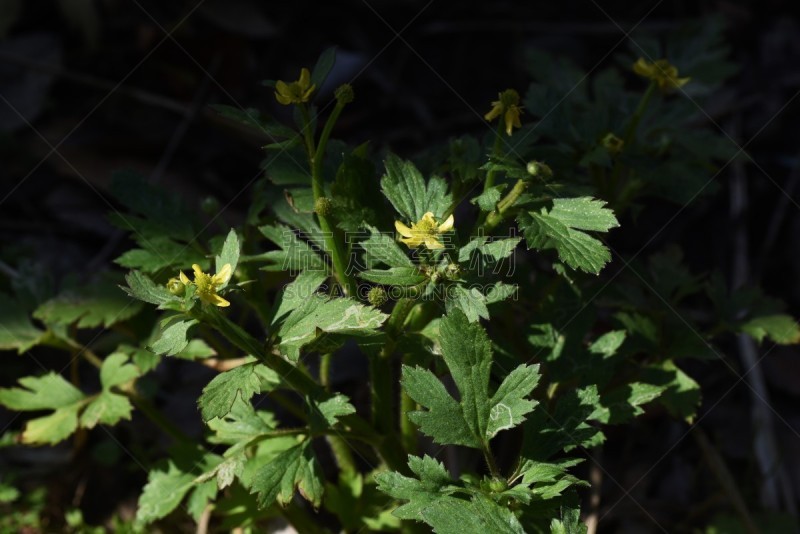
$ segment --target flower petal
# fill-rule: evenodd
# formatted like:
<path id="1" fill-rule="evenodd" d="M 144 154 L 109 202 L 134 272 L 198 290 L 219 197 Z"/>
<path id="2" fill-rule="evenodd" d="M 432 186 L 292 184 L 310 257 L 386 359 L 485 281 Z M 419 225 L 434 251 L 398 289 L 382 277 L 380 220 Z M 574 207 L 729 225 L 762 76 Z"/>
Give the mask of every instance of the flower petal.
<path id="1" fill-rule="evenodd" d="M 414 235 L 411 229 L 400 221 L 395 221 L 394 225 L 398 233 L 407 238 L 410 238 Z"/>
<path id="2" fill-rule="evenodd" d="M 302 68 L 301 71 L 300 77 L 298 81 L 300 88 L 304 90 L 310 86 L 310 71 L 306 68 Z"/>
<path id="3" fill-rule="evenodd" d="M 193 264 L 192 267 L 195 275 L 195 279 L 197 279 L 197 277 L 203 274 L 201 267 L 197 264 Z"/>
<path id="4" fill-rule="evenodd" d="M 230 264 L 226 263 L 221 269 L 214 277 L 214 281 L 218 284 L 223 284 L 227 283 L 230 278 L 232 273 L 232 269 Z"/>
<path id="5" fill-rule="evenodd" d="M 181 271 L 179 273 L 179 278 L 181 282 L 185 285 L 189 285 L 191 283 L 187 276 Z"/>
<path id="6" fill-rule="evenodd" d="M 440 249 L 444 248 L 444 244 L 443 246 L 436 238 L 432 237 L 427 237 L 424 239 L 425 245 L 428 249 L 434 250 L 439 249 Z"/>
<path id="7" fill-rule="evenodd" d="M 423 238 L 418 236 L 408 236 L 410 237 L 400 239 L 400 241 L 406 245 L 411 248 L 415 248 L 419 246 L 423 242 Z"/>
<path id="8" fill-rule="evenodd" d="M 443 233 L 449 231 L 453 228 L 454 222 L 454 216 L 452 213 L 442 224 L 438 226 L 437 233 Z"/>
<path id="9" fill-rule="evenodd" d="M 230 302 L 225 299 L 214 293 L 214 294 L 207 295 L 206 300 L 210 303 L 219 307 L 226 307 L 230 306 Z"/>

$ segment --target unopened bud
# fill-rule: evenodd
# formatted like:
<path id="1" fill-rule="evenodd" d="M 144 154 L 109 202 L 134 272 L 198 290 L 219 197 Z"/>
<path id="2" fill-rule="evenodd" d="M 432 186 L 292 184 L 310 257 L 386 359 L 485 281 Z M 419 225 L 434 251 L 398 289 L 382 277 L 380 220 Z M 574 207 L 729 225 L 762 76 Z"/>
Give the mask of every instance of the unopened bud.
<path id="1" fill-rule="evenodd" d="M 185 291 L 185 287 L 183 283 L 180 279 L 174 277 L 170 278 L 166 284 L 166 286 L 169 292 L 174 295 L 179 296 L 183 295 Z"/>
<path id="2" fill-rule="evenodd" d="M 553 174 L 551 168 L 546 164 L 542 162 L 536 161 L 531 161 L 527 163 L 526 169 L 528 173 L 532 176 L 547 178 L 552 177 Z"/>
<path id="3" fill-rule="evenodd" d="M 209 215 L 216 215 L 220 210 L 220 203 L 215 197 L 211 196 L 207 196 L 202 200 L 201 204 L 201 208 L 203 212 Z"/>
<path id="4" fill-rule="evenodd" d="M 345 105 L 351 103 L 354 99 L 354 92 L 351 85 L 346 83 L 338 87 L 335 91 L 335 95 L 338 105 Z"/>

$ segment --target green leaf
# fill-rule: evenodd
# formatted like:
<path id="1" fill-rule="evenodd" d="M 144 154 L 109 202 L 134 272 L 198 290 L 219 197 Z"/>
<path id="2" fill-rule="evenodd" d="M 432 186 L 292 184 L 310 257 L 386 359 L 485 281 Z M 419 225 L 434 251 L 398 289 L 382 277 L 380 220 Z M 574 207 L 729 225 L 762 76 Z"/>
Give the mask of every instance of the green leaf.
<path id="1" fill-rule="evenodd" d="M 123 419 L 130 420 L 133 407 L 129 399 L 124 396 L 106 390 L 93 397 L 91 401 L 87 404 L 80 417 L 80 425 L 84 428 L 91 429 L 99 423 L 110 425 L 115 424 Z"/>
<path id="2" fill-rule="evenodd" d="M 691 424 L 700 405 L 701 397 L 701 390 L 699 384 L 686 374 L 671 361 L 667 361 L 645 368 L 643 372 L 643 380 L 663 387 L 664 391 L 658 399 L 659 403 L 666 407 L 669 413 L 686 421 Z"/>
<path id="3" fill-rule="evenodd" d="M 155 353 L 161 355 L 175 355 L 181 352 L 188 346 L 189 340 L 189 330 L 198 322 L 193 319 L 182 319 L 171 323 L 167 328 L 163 330 L 159 339 L 154 342 L 150 348 Z"/>
<path id="4" fill-rule="evenodd" d="M 128 362 L 128 355 L 118 352 L 110 355 L 103 361 L 100 372 L 100 378 L 103 389 L 108 390 L 113 387 L 119 385 L 124 384 L 140 376 L 140 372 L 135 365 Z"/>
<path id="5" fill-rule="evenodd" d="M 16 350 L 20 355 L 39 343 L 45 335 L 44 331 L 34 326 L 25 310 L 18 302 L 0 292 L 0 350 Z"/>
<path id="6" fill-rule="evenodd" d="M 605 333 L 589 346 L 589 351 L 594 354 L 598 354 L 606 358 L 613 356 L 625 340 L 626 334 L 626 330 L 616 330 Z"/>
<path id="7" fill-rule="evenodd" d="M 278 423 L 274 416 L 270 413 L 262 410 L 256 411 L 250 402 L 242 401 L 240 395 L 230 409 L 229 413 L 222 417 L 210 419 L 206 424 L 216 434 L 208 440 L 215 443 L 234 445 L 225 455 L 229 455 L 238 447 L 245 448 L 252 439 L 275 429 Z"/>
<path id="8" fill-rule="evenodd" d="M 241 246 L 237 234 L 232 228 L 228 234 L 225 240 L 220 254 L 215 257 L 215 272 L 219 272 L 225 264 L 230 264 L 231 268 L 231 273 L 235 272 L 238 264 Z M 219 287 L 223 288 L 227 286 L 228 282 Z"/>
<path id="9" fill-rule="evenodd" d="M 602 408 L 593 415 L 599 422 L 607 424 L 619 424 L 627 421 L 644 413 L 642 406 L 658 398 L 666 388 L 665 386 L 641 382 L 634 382 L 627 384 L 621 385 L 602 395 Z"/>
<path id="10" fill-rule="evenodd" d="M 187 243 L 192 241 L 197 235 L 198 225 L 196 224 L 195 213 L 184 205 L 180 197 L 168 193 L 164 187 L 158 187 L 149 183 L 138 173 L 130 171 L 121 171 L 114 174 L 111 186 L 111 193 L 133 213 L 140 215 L 141 219 L 137 217 L 117 214 L 114 223 L 126 230 L 133 231 L 140 245 L 155 236 L 171 237 Z"/>
<path id="11" fill-rule="evenodd" d="M 561 261 L 574 269 L 579 269 L 596 275 L 611 258 L 608 248 L 595 238 L 583 231 L 605 232 L 619 225 L 612 211 L 603 207 L 606 202 L 586 197 L 568 199 L 553 199 L 553 208 L 548 212 L 545 207 L 539 212 L 530 212 L 520 215 L 518 221 L 524 229 L 524 235 L 529 247 L 541 250 L 555 248 Z"/>
<path id="12" fill-rule="evenodd" d="M 329 47 L 320 56 L 312 70 L 310 79 L 312 84 L 316 85 L 316 91 L 319 91 L 322 87 L 328 75 L 334 66 L 336 58 L 336 47 Z"/>
<path id="13" fill-rule="evenodd" d="M 312 270 L 327 271 L 328 267 L 316 250 L 317 246 L 299 239 L 289 227 L 282 225 L 269 225 L 259 227 L 259 231 L 272 242 L 279 246 L 280 250 L 271 251 L 247 258 L 248 261 L 260 261 L 265 260 L 273 263 L 261 269 L 270 271 L 287 270 L 293 272 L 300 272 L 304 270 Z"/>
<path id="14" fill-rule="evenodd" d="M 26 388 L 0 388 L 0 403 L 12 410 L 23 411 L 54 409 L 85 400 L 82 392 L 54 371 L 40 377 L 25 377 L 19 379 L 19 384 Z"/>
<path id="15" fill-rule="evenodd" d="M 208 358 L 217 355 L 216 351 L 209 346 L 206 342 L 201 339 L 194 339 L 189 341 L 188 345 L 178 353 L 174 355 L 175 357 L 188 360 L 196 360 Z"/>
<path id="16" fill-rule="evenodd" d="M 480 209 L 485 212 L 492 212 L 501 198 L 502 191 L 507 187 L 505 183 L 504 184 L 491 187 L 487 190 L 483 191 L 480 195 L 471 199 L 470 203 L 479 206 Z"/>
<path id="17" fill-rule="evenodd" d="M 455 285 L 450 288 L 446 302 L 446 308 L 448 313 L 454 310 L 459 310 L 464 313 L 470 322 L 477 322 L 480 318 L 489 319 L 489 312 L 486 306 L 486 297 L 476 287 L 468 288 L 461 285 Z"/>
<path id="18" fill-rule="evenodd" d="M 131 269 L 139 269 L 145 272 L 154 273 L 167 268 L 185 268 L 196 263 L 205 268 L 207 264 L 207 260 L 204 255 L 185 243 L 181 243 L 165 236 L 158 235 L 146 238 L 138 237 L 137 242 L 142 247 L 129 250 L 113 261 L 119 265 Z"/>
<path id="19" fill-rule="evenodd" d="M 230 413 L 235 401 L 239 398 L 243 401 L 248 401 L 252 396 L 265 390 L 271 389 L 280 382 L 280 378 L 275 371 L 258 362 L 251 362 L 229 370 L 219 374 L 206 386 L 198 400 L 198 404 L 204 421 L 208 421 L 216 417 L 223 417 Z"/>
<path id="20" fill-rule="evenodd" d="M 108 278 L 103 278 L 82 288 L 64 291 L 56 297 L 44 303 L 35 310 L 34 317 L 50 325 L 68 325 L 75 324 L 77 328 L 92 328 L 100 326 L 106 328 L 118 322 L 126 320 L 140 311 L 142 307 L 141 302 L 133 301 L 121 291 L 116 283 Z"/>
<path id="21" fill-rule="evenodd" d="M 440 444 L 453 444 L 482 449 L 499 431 L 511 428 L 521 423 L 536 404 L 524 398 L 535 388 L 539 378 L 538 366 L 521 365 L 507 375 L 493 396 L 489 395 L 490 368 L 492 363 L 491 345 L 485 330 L 477 323 L 471 323 L 464 313 L 459 310 L 454 310 L 439 322 L 441 353 L 459 392 L 461 401 L 456 401 L 447 391 L 442 383 L 430 371 L 417 367 L 403 366 L 402 385 L 410 397 L 428 410 L 408 413 L 409 419 L 420 427 L 421 431 Z"/>
<path id="22" fill-rule="evenodd" d="M 36 445 L 57 443 L 69 436 L 78 428 L 78 413 L 87 401 L 83 393 L 58 374 L 51 372 L 40 377 L 26 377 L 19 379 L 19 384 L 25 388 L 0 388 L 0 403 L 10 409 L 18 411 L 35 411 L 49 409 L 55 410 L 52 414 L 27 421 L 21 440 L 28 444 Z"/>
<path id="23" fill-rule="evenodd" d="M 522 454 L 523 458 L 539 461 L 545 461 L 553 455 L 561 451 L 568 451 L 578 446 L 591 447 L 602 441 L 602 432 L 587 423 L 592 420 L 603 410 L 599 393 L 595 384 L 583 388 L 566 390 L 559 398 L 552 413 L 548 413 L 543 405 L 539 405 L 527 419 L 524 427 L 525 431 L 523 441 Z"/>
<path id="24" fill-rule="evenodd" d="M 324 347 L 329 351 L 339 346 L 346 338 L 379 335 L 378 329 L 389 316 L 370 306 L 365 306 L 350 298 L 337 298 L 329 299 L 324 296 L 315 294 L 290 313 L 278 330 L 281 353 L 293 361 L 298 361 L 302 348 L 313 343 Z"/>
<path id="25" fill-rule="evenodd" d="M 418 367 L 403 366 L 401 383 L 403 388 L 411 398 L 429 410 L 412 412 L 407 413 L 410 420 L 420 427 L 422 433 L 431 437 L 436 443 L 460 445 L 480 449 L 483 443 L 472 432 L 464 417 L 461 406 L 447 391 L 441 381 L 429 370 Z"/>
<path id="26" fill-rule="evenodd" d="M 775 343 L 786 345 L 800 343 L 800 328 L 793 317 L 783 314 L 775 314 L 753 318 L 740 326 L 740 330 L 747 334 L 761 344 L 766 337 Z"/>
<path id="27" fill-rule="evenodd" d="M 428 280 L 428 276 L 415 267 L 393 267 L 385 270 L 379 269 L 370 269 L 357 273 L 359 277 L 371 282 L 384 285 L 405 286 L 416 286 Z"/>
<path id="28" fill-rule="evenodd" d="M 337 422 L 339 417 L 355 413 L 356 410 L 345 395 L 338 393 L 323 401 L 317 401 L 309 400 L 311 407 L 311 416 L 312 430 L 323 430 L 334 426 Z"/>
<path id="29" fill-rule="evenodd" d="M 276 501 L 282 505 L 288 503 L 292 499 L 296 486 L 305 499 L 309 501 L 316 507 L 320 505 L 323 488 L 323 482 L 321 468 L 314 455 L 309 440 L 307 440 L 282 452 L 255 473 L 251 481 L 250 490 L 257 495 L 257 501 L 260 508 L 264 508 Z"/>
<path id="30" fill-rule="evenodd" d="M 178 302 L 181 300 L 174 296 L 162 285 L 157 285 L 146 275 L 138 271 L 132 271 L 125 276 L 129 287 L 122 287 L 123 290 L 133 297 L 145 302 L 161 306 L 162 305 L 169 302 Z"/>
<path id="31" fill-rule="evenodd" d="M 402 267 L 409 268 L 414 266 L 413 262 L 399 246 L 391 234 L 387 233 L 381 232 L 375 227 L 367 226 L 371 236 L 359 244 L 365 250 L 365 261 L 368 266 L 373 266 L 377 263 L 382 263 L 390 267 Z"/>
<path id="32" fill-rule="evenodd" d="M 255 108 L 247 108 L 243 110 L 237 107 L 221 104 L 211 104 L 210 107 L 226 118 L 245 125 L 264 134 L 269 137 L 274 138 L 294 138 L 298 136 L 293 130 L 284 126 L 277 122 L 262 116 L 260 111 Z"/>
<path id="33" fill-rule="evenodd" d="M 195 478 L 192 474 L 183 472 L 170 462 L 168 471 L 150 470 L 148 477 L 148 483 L 144 486 L 143 491 L 139 499 L 136 515 L 136 521 L 148 523 L 164 517 L 175 509 L 194 485 L 193 483 Z"/>
<path id="34" fill-rule="evenodd" d="M 55 444 L 69 437 L 78 428 L 78 413 L 83 405 L 82 402 L 59 408 L 49 415 L 30 420 L 26 424 L 22 437 L 23 443 L 34 445 Z"/>
<path id="35" fill-rule="evenodd" d="M 507 507 L 502 507 L 480 493 L 473 494 L 470 500 L 453 497 L 452 494 L 459 489 L 453 483 L 442 464 L 427 456 L 420 458 L 411 456 L 409 460 L 410 469 L 420 478 L 410 478 L 394 472 L 379 473 L 376 478 L 380 490 L 397 499 L 408 501 L 394 510 L 393 514 L 400 519 L 413 520 L 428 523 L 437 534 L 462 534 L 466 532 L 487 532 L 503 534 L 523 534 L 524 530 L 515 516 Z"/>
<path id="36" fill-rule="evenodd" d="M 390 153 L 385 162 L 386 175 L 381 179 L 381 186 L 384 194 L 405 221 L 403 222 L 418 222 L 426 212 L 432 212 L 436 218 L 441 218 L 450 207 L 452 203 L 452 195 L 447 192 L 447 184 L 442 178 L 433 177 L 426 183 L 418 169 L 409 161 L 404 161 Z"/>
<path id="37" fill-rule="evenodd" d="M 328 277 L 327 271 L 318 270 L 307 270 L 300 273 L 293 282 L 287 285 L 280 294 L 271 324 L 275 324 L 276 322 L 285 318 L 288 313 L 300 306 L 315 294 L 318 289 Z"/>
<path id="38" fill-rule="evenodd" d="M 497 390 L 490 401 L 491 406 L 490 417 L 487 430 L 488 438 L 492 438 L 500 431 L 516 427 L 525 420 L 524 416 L 533 410 L 538 402 L 525 399 L 535 388 L 540 378 L 539 365 L 521 365 L 516 368 L 506 377 Z"/>

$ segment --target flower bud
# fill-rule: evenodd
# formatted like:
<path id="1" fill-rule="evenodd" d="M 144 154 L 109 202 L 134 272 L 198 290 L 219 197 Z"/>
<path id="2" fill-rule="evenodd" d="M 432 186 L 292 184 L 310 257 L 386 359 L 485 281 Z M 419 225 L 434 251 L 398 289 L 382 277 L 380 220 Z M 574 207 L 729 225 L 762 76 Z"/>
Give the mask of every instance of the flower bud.
<path id="1" fill-rule="evenodd" d="M 377 286 L 370 289 L 367 297 L 369 302 L 372 306 L 379 307 L 385 304 L 388 300 L 388 296 L 384 288 Z"/>
<path id="2" fill-rule="evenodd" d="M 354 99 L 354 92 L 351 85 L 346 83 L 338 87 L 335 91 L 335 95 L 338 105 L 345 105 L 351 103 Z"/>
<path id="3" fill-rule="evenodd" d="M 182 296 L 185 291 L 185 286 L 183 282 L 177 278 L 174 277 L 169 279 L 166 285 L 167 288 L 170 293 L 177 296 Z"/>
<path id="4" fill-rule="evenodd" d="M 207 196 L 202 200 L 201 204 L 201 208 L 203 212 L 209 215 L 216 215 L 220 210 L 220 205 L 219 200 L 212 196 Z"/>
<path id="5" fill-rule="evenodd" d="M 542 162 L 536 161 L 531 161 L 527 163 L 526 169 L 528 173 L 532 176 L 546 178 L 550 178 L 553 174 L 551 168 L 546 164 Z"/>

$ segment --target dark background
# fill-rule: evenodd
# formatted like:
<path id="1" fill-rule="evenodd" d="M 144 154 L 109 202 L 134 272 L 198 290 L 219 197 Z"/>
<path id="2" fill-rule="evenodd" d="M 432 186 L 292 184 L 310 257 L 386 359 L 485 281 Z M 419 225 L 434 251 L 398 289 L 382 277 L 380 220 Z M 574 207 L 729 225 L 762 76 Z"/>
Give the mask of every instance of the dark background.
<path id="1" fill-rule="evenodd" d="M 708 110 L 715 123 L 747 150 L 758 165 L 744 165 L 748 204 L 744 217 L 731 221 L 728 185 L 733 166 L 719 175 L 720 193 L 687 209 L 650 245 L 654 250 L 677 241 L 695 272 L 721 271 L 729 277 L 735 252 L 732 229 L 743 227 L 752 282 L 788 302 L 790 314 L 800 315 L 798 244 L 798 120 L 800 80 L 800 24 L 791 1 L 728 2 L 702 1 L 623 2 L 619 1 L 487 2 L 258 2 L 254 0 L 207 0 L 203 3 L 118 0 L 3 2 L 0 23 L 0 258 L 9 265 L 20 255 L 36 258 L 57 282 L 65 273 L 103 270 L 129 246 L 105 220 L 115 205 L 106 192 L 113 170 L 135 169 L 197 205 L 209 196 L 219 201 L 224 224 L 240 222 L 249 202 L 248 187 L 260 176 L 264 140 L 217 116 L 209 104 L 257 108 L 283 119 L 286 112 L 260 82 L 266 79 L 296 80 L 300 67 L 313 65 L 322 49 L 337 45 L 339 54 L 331 85 L 322 88 L 322 107 L 336 84 L 350 81 L 357 95 L 333 135 L 355 144 L 367 141 L 409 157 L 454 135 L 487 133 L 482 117 L 500 89 L 528 87 L 525 50 L 532 45 L 571 58 L 587 70 L 611 63 L 627 46 L 626 32 L 634 28 L 654 32 L 672 30 L 688 19 L 720 14 L 727 21 L 731 59 L 741 67 Z M 725 501 L 726 493 L 711 481 L 702 449 L 683 423 L 645 421 L 611 433 L 602 462 L 605 471 L 600 508 L 607 531 L 676 531 L 704 524 L 707 509 Z M 725 366 L 699 368 L 704 383 L 703 427 L 750 497 L 758 494 L 750 421 L 751 393 Z M 777 347 L 762 361 L 776 415 L 775 430 L 796 495 L 800 494 L 800 410 L 800 368 L 796 349 Z M 113 469 L 98 479 L 78 503 L 93 522 L 136 498 L 144 473 L 127 473 L 128 488 L 115 487 Z M 56 490 L 51 505 L 54 516 L 71 501 L 84 476 L 79 466 L 51 484 Z M 656 204 L 653 217 L 628 235 L 646 237 L 665 223 L 677 208 Z M 0 376 L 1 386 L 9 386 L 21 373 L 19 360 Z M 637 253 L 642 241 L 612 241 L 620 253 Z M 190 411 L 197 383 L 185 386 Z M 742 373 L 732 343 L 729 360 Z M 747 505 L 756 513 L 761 506 L 756 497 Z M 623 490 L 635 486 L 629 500 Z"/>

